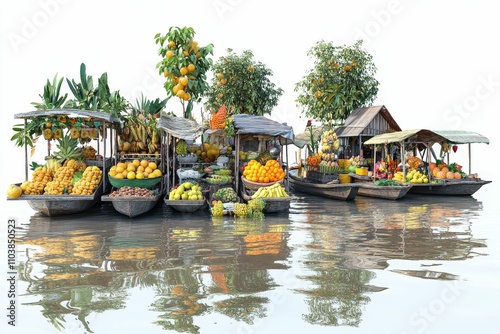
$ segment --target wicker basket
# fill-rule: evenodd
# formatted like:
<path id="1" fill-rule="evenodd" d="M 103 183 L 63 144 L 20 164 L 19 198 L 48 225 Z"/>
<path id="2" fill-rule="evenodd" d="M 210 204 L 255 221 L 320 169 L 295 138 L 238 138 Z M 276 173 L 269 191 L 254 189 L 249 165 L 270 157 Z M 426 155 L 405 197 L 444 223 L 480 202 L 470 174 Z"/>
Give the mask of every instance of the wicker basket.
<path id="1" fill-rule="evenodd" d="M 283 184 L 283 180 L 280 180 L 276 182 L 262 183 L 250 181 L 251 180 L 246 179 L 246 177 L 242 176 L 241 179 L 244 186 L 249 189 L 253 190 L 257 190 L 261 187 L 271 186 L 272 185 L 276 183 L 278 183 Z"/>

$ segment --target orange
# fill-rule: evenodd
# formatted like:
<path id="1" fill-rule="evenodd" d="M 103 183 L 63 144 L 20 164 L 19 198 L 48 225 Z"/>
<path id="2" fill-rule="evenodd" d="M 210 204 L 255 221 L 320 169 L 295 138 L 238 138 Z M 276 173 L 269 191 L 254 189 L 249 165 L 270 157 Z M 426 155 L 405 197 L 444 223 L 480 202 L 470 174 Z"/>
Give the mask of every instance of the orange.
<path id="1" fill-rule="evenodd" d="M 183 86 L 187 86 L 188 82 L 188 78 L 185 76 L 184 76 L 179 79 L 179 83 L 183 85 Z"/>
<path id="2" fill-rule="evenodd" d="M 176 43 L 173 41 L 169 41 L 168 46 L 173 49 L 177 48 L 176 47 Z"/>
<path id="3" fill-rule="evenodd" d="M 132 162 L 132 164 L 136 167 L 140 166 L 140 160 L 136 159 L 135 158 Z"/>
<path id="4" fill-rule="evenodd" d="M 148 167 L 149 163 L 149 161 L 147 160 L 141 160 L 140 165 L 145 168 Z"/>
<path id="5" fill-rule="evenodd" d="M 153 170 L 157 169 L 157 164 L 154 162 L 149 162 L 148 167 L 152 169 Z"/>
<path id="6" fill-rule="evenodd" d="M 170 50 L 166 52 L 166 56 L 167 58 L 171 58 L 174 54 L 174 52 Z"/>
<path id="7" fill-rule="evenodd" d="M 136 171 L 136 167 L 132 164 L 134 163 L 129 163 L 127 166 L 127 171 L 129 171 L 130 173 L 130 171 L 134 172 Z"/>
<path id="8" fill-rule="evenodd" d="M 196 68 L 194 64 L 189 64 L 187 68 L 187 69 L 189 72 L 193 72 Z"/>
<path id="9" fill-rule="evenodd" d="M 135 179 L 136 175 L 134 171 L 129 171 L 127 174 L 127 179 Z"/>
<path id="10" fill-rule="evenodd" d="M 218 73 L 217 75 L 218 76 L 216 77 L 220 79 L 224 77 L 224 74 L 222 73 Z"/>
<path id="11" fill-rule="evenodd" d="M 182 67 L 181 69 L 180 67 L 180 71 L 181 75 L 186 75 L 188 73 L 188 69 L 186 67 Z"/>

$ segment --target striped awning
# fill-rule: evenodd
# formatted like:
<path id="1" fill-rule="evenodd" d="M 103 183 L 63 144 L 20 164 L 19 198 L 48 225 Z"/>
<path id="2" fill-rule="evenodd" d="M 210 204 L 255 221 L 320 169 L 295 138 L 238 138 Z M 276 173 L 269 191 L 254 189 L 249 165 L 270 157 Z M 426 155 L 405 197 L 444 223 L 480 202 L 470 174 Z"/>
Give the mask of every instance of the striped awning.
<path id="1" fill-rule="evenodd" d="M 432 131 L 424 129 L 416 129 L 412 130 L 405 130 L 387 133 L 382 134 L 372 137 L 363 143 L 367 145 L 381 144 L 385 144 L 401 142 L 426 143 L 436 143 L 449 141 L 446 138 Z"/>
<path id="2" fill-rule="evenodd" d="M 481 134 L 474 132 L 458 130 L 434 130 L 432 131 L 446 138 L 448 142 L 455 144 L 479 143 L 484 143 L 489 144 L 489 139 Z"/>

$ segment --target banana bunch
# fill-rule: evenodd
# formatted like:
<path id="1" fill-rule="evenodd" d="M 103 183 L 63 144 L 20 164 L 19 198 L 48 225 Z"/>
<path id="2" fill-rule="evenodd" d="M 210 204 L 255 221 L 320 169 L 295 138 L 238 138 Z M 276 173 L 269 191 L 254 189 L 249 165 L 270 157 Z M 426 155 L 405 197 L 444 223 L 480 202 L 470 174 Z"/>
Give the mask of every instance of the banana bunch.
<path id="1" fill-rule="evenodd" d="M 126 153 L 153 154 L 159 154 L 160 144 L 160 134 L 155 124 L 148 124 L 142 118 L 137 118 L 137 119 L 129 121 L 123 128 L 120 134 L 118 143 L 119 145 L 119 151 Z"/>
<path id="2" fill-rule="evenodd" d="M 251 197 L 252 199 L 261 198 L 266 198 L 289 197 L 289 196 L 279 182 L 272 185 L 265 187 L 260 187 Z"/>
<path id="3" fill-rule="evenodd" d="M 323 132 L 321 140 L 321 144 L 322 152 L 328 153 L 333 151 L 334 152 L 338 150 L 340 144 L 337 136 L 333 129 L 331 129 L 324 132 Z"/>

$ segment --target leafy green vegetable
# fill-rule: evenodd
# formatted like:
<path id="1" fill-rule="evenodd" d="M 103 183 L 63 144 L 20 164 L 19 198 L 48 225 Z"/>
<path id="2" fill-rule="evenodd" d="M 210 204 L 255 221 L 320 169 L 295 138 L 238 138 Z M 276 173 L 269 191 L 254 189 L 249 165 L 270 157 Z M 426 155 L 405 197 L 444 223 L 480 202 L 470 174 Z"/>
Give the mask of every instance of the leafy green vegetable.
<path id="1" fill-rule="evenodd" d="M 375 184 L 377 186 L 399 186 L 401 185 L 397 182 L 393 180 L 389 179 L 382 179 L 375 181 L 374 185 Z"/>

